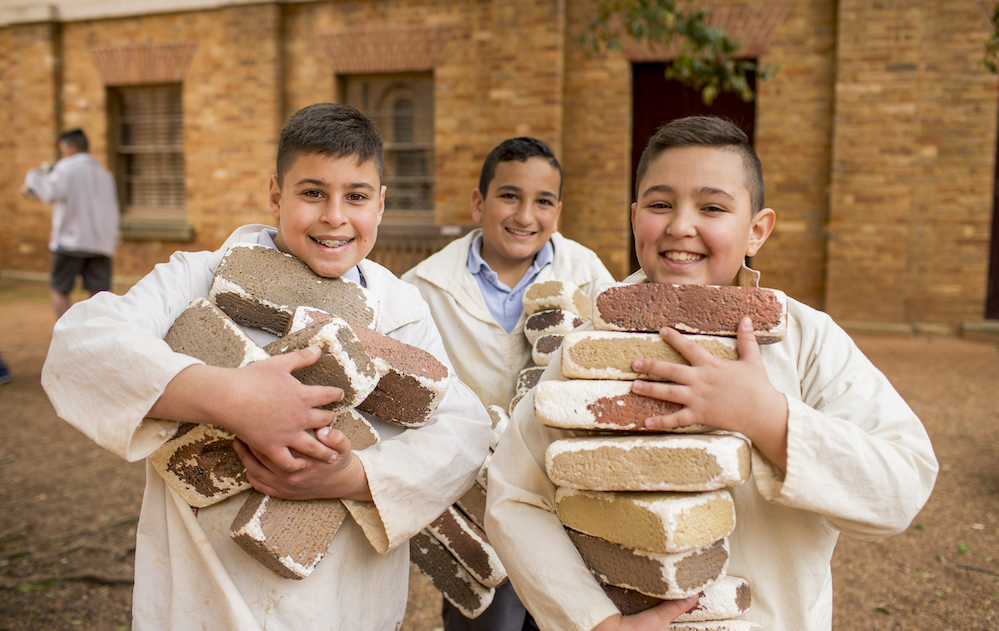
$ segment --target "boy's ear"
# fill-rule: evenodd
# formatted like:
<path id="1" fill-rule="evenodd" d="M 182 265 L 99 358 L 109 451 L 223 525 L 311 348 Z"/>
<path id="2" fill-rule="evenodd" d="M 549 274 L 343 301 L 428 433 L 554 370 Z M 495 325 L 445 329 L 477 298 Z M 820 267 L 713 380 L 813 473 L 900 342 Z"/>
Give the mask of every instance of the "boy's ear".
<path id="1" fill-rule="evenodd" d="M 476 224 L 482 224 L 482 205 L 484 200 L 483 196 L 478 188 L 474 188 L 471 194 L 470 204 L 472 220 Z"/>
<path id="2" fill-rule="evenodd" d="M 387 189 L 387 185 L 381 185 L 380 190 L 379 200 L 378 219 L 378 224 L 380 225 L 384 213 L 385 207 L 385 200 Z"/>
<path id="3" fill-rule="evenodd" d="M 280 220 L 281 196 L 281 190 L 277 175 L 272 175 L 269 184 L 269 193 L 268 197 L 269 203 L 269 211 L 272 217 L 276 220 Z"/>
<path id="4" fill-rule="evenodd" d="M 752 220 L 750 230 L 750 236 L 746 255 L 751 257 L 755 255 L 763 245 L 772 232 L 775 226 L 776 214 L 774 210 L 770 208 L 763 208 L 755 214 Z"/>

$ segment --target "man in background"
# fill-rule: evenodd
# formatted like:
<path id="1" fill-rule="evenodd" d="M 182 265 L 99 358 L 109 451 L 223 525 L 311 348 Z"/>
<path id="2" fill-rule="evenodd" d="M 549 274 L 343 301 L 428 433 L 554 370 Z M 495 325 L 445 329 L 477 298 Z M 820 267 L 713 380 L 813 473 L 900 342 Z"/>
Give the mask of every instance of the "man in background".
<path id="1" fill-rule="evenodd" d="M 53 254 L 50 291 L 57 319 L 70 307 L 70 295 L 78 276 L 83 278 L 83 288 L 92 294 L 111 289 L 112 260 L 119 236 L 120 209 L 114 177 L 89 152 L 88 140 L 82 129 L 72 129 L 60 135 L 58 143 L 61 158 L 52 168 L 40 167 L 27 172 L 22 190 L 26 197 L 39 199 L 53 206 L 52 226 L 49 247 Z"/>

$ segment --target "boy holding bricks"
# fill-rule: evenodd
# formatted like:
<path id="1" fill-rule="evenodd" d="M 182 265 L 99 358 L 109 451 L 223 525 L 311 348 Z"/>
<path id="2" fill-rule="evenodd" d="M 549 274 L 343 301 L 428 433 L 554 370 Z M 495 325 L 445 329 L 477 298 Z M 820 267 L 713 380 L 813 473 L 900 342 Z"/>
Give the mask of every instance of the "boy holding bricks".
<path id="1" fill-rule="evenodd" d="M 520 137 L 504 140 L 487 155 L 482 168 L 478 187 L 471 192 L 471 216 L 482 227 L 453 242 L 403 275 L 403 279 L 414 284 L 430 306 L 457 375 L 473 389 L 486 406 L 496 405 L 506 409 L 513 397 L 519 372 L 531 362 L 531 347 L 524 333 L 525 321 L 523 295 L 529 284 L 556 279 L 571 282 L 592 298 L 600 285 L 615 281 L 594 252 L 556 232 L 561 209 L 562 169 L 549 145 L 535 138 Z M 468 619 L 444 600 L 444 620 L 447 631 L 469 629 L 508 631 L 536 628 L 508 582 L 497 589 L 492 605 L 474 620 Z"/>
<path id="2" fill-rule="evenodd" d="M 409 538 L 444 511 L 472 483 L 488 449 L 489 418 L 471 390 L 454 378 L 427 426 L 409 430 L 368 415 L 382 441 L 357 452 L 342 432 L 328 428 L 335 414 L 319 407 L 343 398 L 341 388 L 303 385 L 291 373 L 316 361 L 320 350 L 314 346 L 235 368 L 216 368 L 174 351 L 162 340 L 172 324 L 194 299 L 206 297 L 224 253 L 231 244 L 246 243 L 263 245 L 297 257 L 319 276 L 344 279 L 368 288 L 382 303 L 376 331 L 429 352 L 448 366 L 447 355 L 429 311 L 416 290 L 365 257 L 374 244 L 384 207 L 381 136 L 372 123 L 353 108 L 326 103 L 305 107 L 290 118 L 280 136 L 276 174 L 270 179 L 269 210 L 279 226 L 249 225 L 238 229 L 217 252 L 177 252 L 121 297 L 106 292 L 71 308 L 57 324 L 41 381 L 59 414 L 102 446 L 131 461 L 145 458 L 171 438 L 180 422 L 213 424 L 229 430 L 238 438 L 233 443 L 254 488 L 284 499 L 342 498 L 353 519 L 345 520 L 322 562 L 309 577 L 298 581 L 279 578 L 231 541 L 229 529 L 246 493 L 193 511 L 149 464 L 137 538 L 133 616 L 135 629 L 394 629 L 402 624 L 407 596 Z M 274 334 L 247 327 L 244 331 L 261 346 L 277 339 Z"/>
<path id="3" fill-rule="evenodd" d="M 457 373 L 476 393 L 486 406 L 497 405 L 506 408 L 513 396 L 517 374 L 531 361 L 531 347 L 524 335 L 523 293 L 530 284 L 555 279 L 572 282 L 592 297 L 600 285 L 615 281 L 594 252 L 556 232 L 561 209 L 562 169 L 548 144 L 528 136 L 504 140 L 487 155 L 482 168 L 478 187 L 471 192 L 471 217 L 482 227 L 457 240 L 405 273 L 401 278 L 416 285 L 429 305 Z"/>
<path id="4" fill-rule="evenodd" d="M 749 580 L 753 606 L 741 617 L 769 631 L 816 631 L 830 628 L 832 616 L 831 554 L 840 531 L 865 540 L 888 536 L 904 530 L 929 497 L 938 467 L 923 425 L 880 372 L 861 353 L 846 333 L 826 315 L 788 298 L 788 332 L 782 341 L 760 347 L 747 317 L 737 331 L 738 361 L 718 359 L 671 328 L 659 332 L 691 365 L 636 358 L 632 369 L 663 381 L 634 380 L 631 392 L 683 406 L 677 412 L 645 419 L 645 427 L 656 431 L 702 424 L 743 434 L 753 443 L 750 481 L 732 490 L 738 519 L 732 537 L 728 574 Z M 632 219 L 640 270 L 625 282 L 639 283 L 757 286 L 759 274 L 744 265 L 745 257 L 755 255 L 774 228 L 775 211 L 763 207 L 762 168 L 745 135 L 732 124 L 711 117 L 690 117 L 665 124 L 650 141 L 639 163 Z M 634 615 L 622 616 L 583 562 L 553 510 L 555 489 L 545 470 L 545 450 L 554 440 L 577 433 L 543 427 L 536 422 L 532 394 L 517 409 L 490 465 L 486 531 L 524 602 L 544 629 L 665 629 L 676 616 L 694 606 L 697 597 L 663 603 Z M 561 361 L 554 360 L 541 380 L 562 380 Z"/>

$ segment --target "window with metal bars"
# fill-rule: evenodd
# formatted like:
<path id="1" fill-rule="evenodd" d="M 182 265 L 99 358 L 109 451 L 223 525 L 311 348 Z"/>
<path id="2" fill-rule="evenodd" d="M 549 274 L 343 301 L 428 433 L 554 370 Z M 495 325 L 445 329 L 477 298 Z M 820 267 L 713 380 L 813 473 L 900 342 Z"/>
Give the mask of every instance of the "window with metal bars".
<path id="1" fill-rule="evenodd" d="M 190 238 L 191 229 L 186 221 L 184 179 L 183 113 L 180 84 L 110 87 L 108 93 L 110 147 L 123 210 L 122 231 L 125 238 L 156 238 L 185 240 L 185 236 Z"/>
<path id="2" fill-rule="evenodd" d="M 368 75 L 346 75 L 339 78 L 341 100 L 361 111 L 375 123 L 382 135 L 384 144 L 384 172 L 383 183 L 387 188 L 383 226 L 434 225 L 433 136 L 433 73 L 386 73 Z"/>

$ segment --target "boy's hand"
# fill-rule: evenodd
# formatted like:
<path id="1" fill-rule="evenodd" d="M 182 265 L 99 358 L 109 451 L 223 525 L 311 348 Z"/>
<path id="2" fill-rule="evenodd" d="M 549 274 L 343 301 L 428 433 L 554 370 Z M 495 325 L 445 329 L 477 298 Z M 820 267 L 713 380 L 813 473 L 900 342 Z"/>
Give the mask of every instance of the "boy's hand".
<path id="1" fill-rule="evenodd" d="M 233 446 L 246 467 L 248 479 L 255 489 L 273 497 L 294 500 L 341 498 L 370 501 L 371 496 L 363 466 L 352 450 L 350 441 L 341 431 L 323 427 L 315 431 L 316 438 L 337 453 L 332 461 L 323 461 L 307 458 L 305 467 L 293 472 L 286 471 L 279 467 L 267 456 L 249 447 L 239 439 L 233 440 Z"/>
<path id="2" fill-rule="evenodd" d="M 667 631 L 670 625 L 677 617 L 693 608 L 698 602 L 699 594 L 682 600 L 669 600 L 635 615 L 625 616 L 618 615 L 607 618 L 595 627 L 593 631 Z"/>
<path id="3" fill-rule="evenodd" d="M 743 433 L 780 471 L 785 471 L 788 409 L 786 399 L 770 382 L 765 370 L 750 318 L 741 320 L 737 336 L 738 360 L 732 361 L 717 358 L 673 329 L 665 328 L 659 334 L 690 362 L 689 366 L 656 360 L 640 359 L 633 363 L 634 370 L 664 378 L 672 383 L 637 381 L 633 382 L 632 391 L 638 394 L 683 405 L 683 409 L 668 415 L 648 418 L 645 424 L 648 429 L 670 429 L 696 424 Z"/>
<path id="4" fill-rule="evenodd" d="M 214 424 L 229 430 L 264 456 L 278 468 L 290 472 L 307 466 L 306 456 L 323 461 L 332 459 L 337 452 L 319 441 L 312 431 L 330 425 L 335 418 L 335 413 L 318 407 L 343 399 L 343 391 L 337 387 L 304 385 L 293 376 L 292 372 L 315 362 L 322 355 L 319 347 L 311 347 L 276 356 L 235 369 L 198 365 L 191 365 L 176 375 L 148 414 L 153 417 L 179 421 Z"/>
<path id="5" fill-rule="evenodd" d="M 313 346 L 250 364 L 239 370 L 241 377 L 237 386 L 242 393 L 237 396 L 244 404 L 241 416 L 233 419 L 226 427 L 246 443 L 264 455 L 279 468 L 291 472 L 306 467 L 308 462 L 301 455 L 326 461 L 335 457 L 336 451 L 321 443 L 310 430 L 329 426 L 335 419 L 335 413 L 318 407 L 343 399 L 343 389 L 327 386 L 309 386 L 298 381 L 291 372 L 313 364 L 321 355 L 320 349 Z"/>

